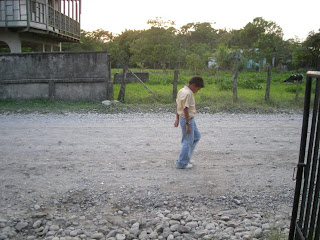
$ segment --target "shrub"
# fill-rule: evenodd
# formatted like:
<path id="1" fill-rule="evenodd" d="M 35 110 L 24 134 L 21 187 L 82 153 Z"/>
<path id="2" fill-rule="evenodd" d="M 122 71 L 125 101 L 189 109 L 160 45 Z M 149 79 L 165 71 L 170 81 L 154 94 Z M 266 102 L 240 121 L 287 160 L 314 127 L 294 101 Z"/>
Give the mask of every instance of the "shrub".
<path id="1" fill-rule="evenodd" d="M 244 79 L 246 80 L 242 80 L 238 81 L 238 86 L 243 88 L 250 89 L 262 89 L 262 86 L 258 83 L 255 81 L 251 79 Z"/>

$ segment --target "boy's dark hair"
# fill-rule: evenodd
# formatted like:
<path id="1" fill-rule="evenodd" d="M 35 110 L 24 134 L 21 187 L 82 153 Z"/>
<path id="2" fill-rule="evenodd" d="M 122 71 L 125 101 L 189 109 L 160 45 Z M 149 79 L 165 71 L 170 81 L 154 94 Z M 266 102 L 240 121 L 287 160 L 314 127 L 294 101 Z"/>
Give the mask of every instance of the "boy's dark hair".
<path id="1" fill-rule="evenodd" d="M 194 77 L 192 77 L 189 81 L 190 86 L 191 84 L 195 84 L 196 87 L 199 87 L 204 88 L 204 82 L 202 78 L 197 76 Z"/>

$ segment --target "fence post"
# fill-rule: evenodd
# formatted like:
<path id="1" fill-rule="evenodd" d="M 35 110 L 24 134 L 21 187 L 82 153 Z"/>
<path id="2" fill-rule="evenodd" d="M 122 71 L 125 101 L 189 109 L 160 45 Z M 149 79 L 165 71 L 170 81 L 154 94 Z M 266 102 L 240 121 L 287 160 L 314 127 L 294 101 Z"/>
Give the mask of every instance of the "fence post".
<path id="1" fill-rule="evenodd" d="M 271 76 L 271 67 L 269 64 L 268 68 L 267 79 L 266 90 L 265 97 L 265 101 L 268 101 L 270 97 L 270 92 Z"/>
<path id="2" fill-rule="evenodd" d="M 238 70 L 237 68 L 234 72 L 233 81 L 233 101 L 234 103 L 238 101 L 237 88 L 237 82 L 238 74 Z"/>
<path id="3" fill-rule="evenodd" d="M 121 83 L 121 85 L 118 97 L 118 101 L 123 102 L 124 102 L 125 96 L 125 90 L 126 80 L 127 70 L 125 66 L 123 69 L 123 77 Z"/>
<path id="4" fill-rule="evenodd" d="M 174 73 L 173 88 L 173 93 L 172 98 L 174 102 L 176 100 L 177 92 L 178 78 L 179 74 L 179 70 L 175 70 Z"/>
<path id="5" fill-rule="evenodd" d="M 299 89 L 300 91 L 299 86 L 300 84 L 298 80 L 297 79 L 296 86 L 296 90 L 295 101 L 299 100 L 298 99 L 299 93 Z"/>
<path id="6" fill-rule="evenodd" d="M 111 76 L 111 62 L 110 55 L 108 55 L 108 66 L 107 83 L 107 92 L 106 94 L 107 100 L 114 100 L 113 83 Z"/>

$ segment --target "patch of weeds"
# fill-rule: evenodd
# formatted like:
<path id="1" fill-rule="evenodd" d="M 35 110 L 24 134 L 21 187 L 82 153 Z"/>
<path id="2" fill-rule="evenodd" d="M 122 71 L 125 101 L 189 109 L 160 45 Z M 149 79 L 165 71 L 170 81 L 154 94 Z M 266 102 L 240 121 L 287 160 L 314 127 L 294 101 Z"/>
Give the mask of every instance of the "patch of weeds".
<path id="1" fill-rule="evenodd" d="M 278 229 L 274 228 L 272 228 L 270 232 L 265 238 L 267 240 L 286 240 L 287 238 L 288 237 L 284 235 L 286 234 L 280 233 L 282 232 Z"/>

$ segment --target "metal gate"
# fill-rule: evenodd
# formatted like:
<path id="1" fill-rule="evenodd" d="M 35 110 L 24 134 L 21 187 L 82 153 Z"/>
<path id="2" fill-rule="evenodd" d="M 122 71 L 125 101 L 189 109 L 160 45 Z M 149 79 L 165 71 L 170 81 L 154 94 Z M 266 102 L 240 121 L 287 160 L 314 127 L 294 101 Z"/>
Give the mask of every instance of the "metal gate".
<path id="1" fill-rule="evenodd" d="M 310 71 L 307 74 L 305 94 L 304 110 L 302 130 L 300 147 L 299 160 L 297 167 L 296 184 L 290 229 L 289 240 L 319 240 L 320 232 L 320 208 L 319 204 L 320 182 L 320 168 L 319 153 L 320 131 L 320 106 L 319 102 L 320 96 L 320 72 Z M 315 85 L 313 108 L 310 106 L 311 101 L 313 81 Z M 312 114 L 309 113 L 312 108 Z"/>

